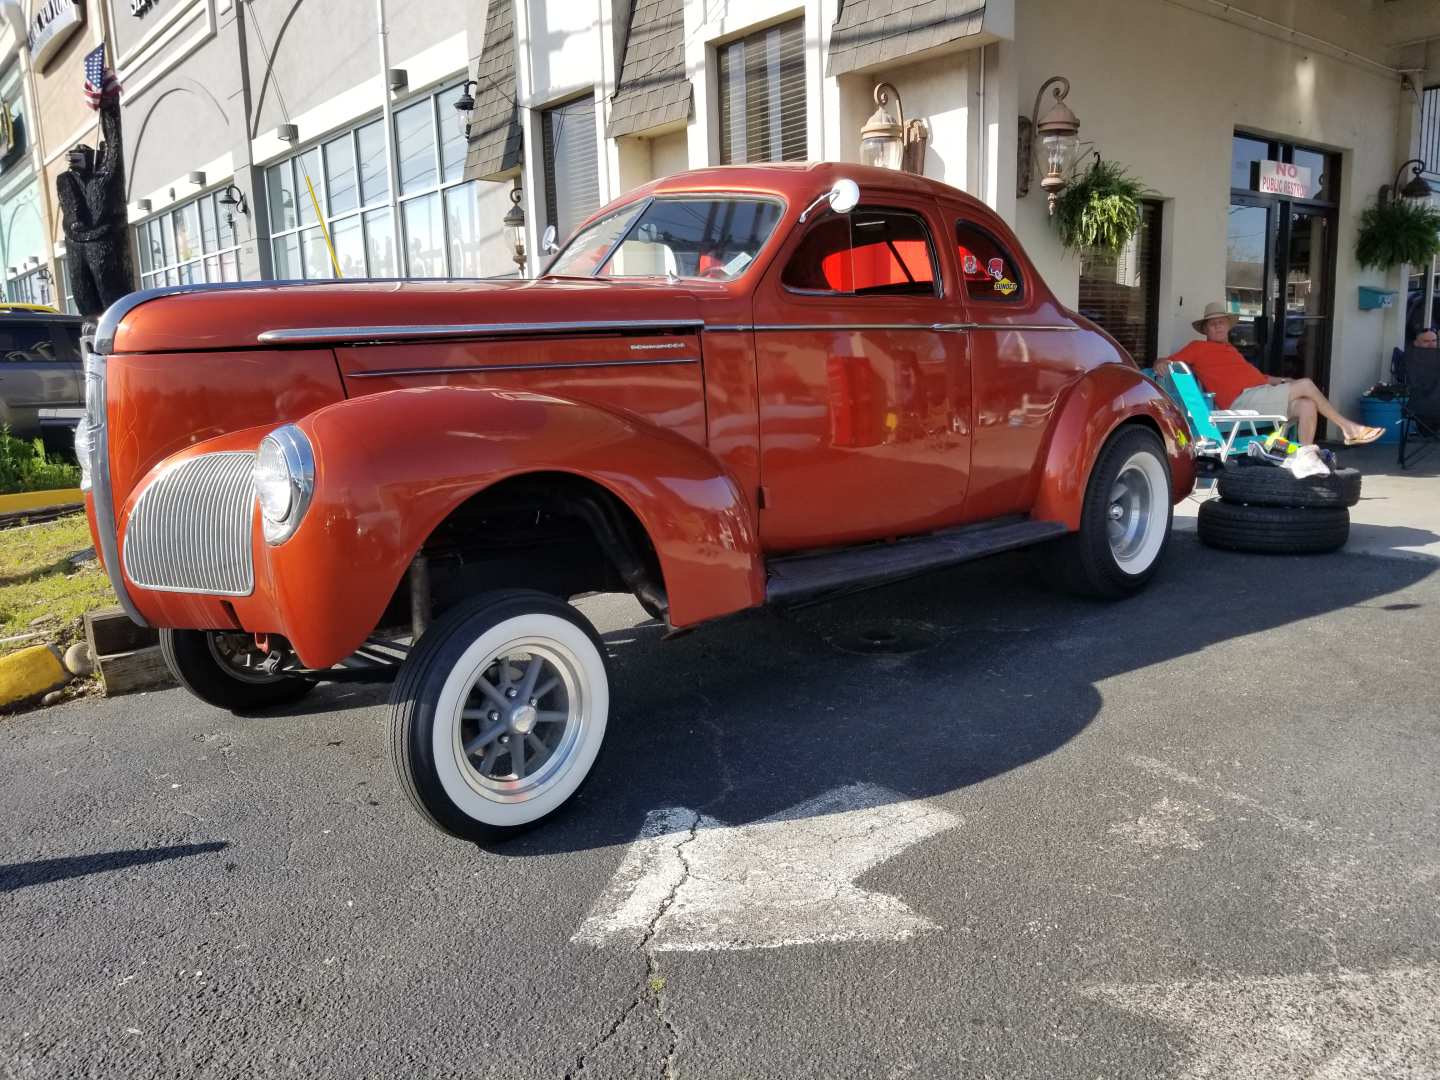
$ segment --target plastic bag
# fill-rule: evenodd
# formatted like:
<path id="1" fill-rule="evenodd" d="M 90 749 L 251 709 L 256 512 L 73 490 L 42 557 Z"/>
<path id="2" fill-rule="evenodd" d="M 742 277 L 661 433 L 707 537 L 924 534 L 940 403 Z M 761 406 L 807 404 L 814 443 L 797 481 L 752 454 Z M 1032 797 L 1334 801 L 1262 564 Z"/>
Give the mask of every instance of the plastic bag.
<path id="1" fill-rule="evenodd" d="M 1293 455 L 1288 455 L 1280 467 L 1290 472 L 1298 479 L 1314 476 L 1329 475 L 1331 471 L 1321 454 L 1320 449 L 1313 445 L 1301 445 Z"/>

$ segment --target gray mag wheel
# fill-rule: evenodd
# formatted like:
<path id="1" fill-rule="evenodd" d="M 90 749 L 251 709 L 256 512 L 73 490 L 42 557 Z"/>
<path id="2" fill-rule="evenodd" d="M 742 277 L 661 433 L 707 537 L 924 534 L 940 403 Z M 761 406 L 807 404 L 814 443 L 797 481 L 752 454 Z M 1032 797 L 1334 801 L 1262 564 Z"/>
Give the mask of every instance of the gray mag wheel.
<path id="1" fill-rule="evenodd" d="M 604 739 L 609 709 L 609 683 L 602 645 L 592 626 L 573 608 L 551 596 L 528 590 L 487 595 L 461 604 L 427 630 L 409 656 L 392 695 L 392 745 L 398 777 L 417 810 L 440 829 L 470 840 L 496 840 L 536 825 L 570 800 L 590 775 Z"/>
<path id="2" fill-rule="evenodd" d="M 1160 438 L 1148 428 L 1132 425 L 1121 428 L 1104 446 L 1091 471 L 1078 532 L 1036 550 L 1042 572 L 1056 584 L 1080 594 L 1103 598 L 1121 598 L 1142 588 L 1158 568 L 1171 532 L 1172 506 L 1169 462 Z"/>

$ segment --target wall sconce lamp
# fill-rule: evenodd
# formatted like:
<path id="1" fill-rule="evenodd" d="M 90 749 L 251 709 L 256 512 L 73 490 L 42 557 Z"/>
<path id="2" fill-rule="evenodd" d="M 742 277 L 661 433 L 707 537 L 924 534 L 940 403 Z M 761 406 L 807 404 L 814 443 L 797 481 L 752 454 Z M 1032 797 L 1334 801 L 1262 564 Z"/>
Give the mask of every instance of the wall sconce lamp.
<path id="1" fill-rule="evenodd" d="M 457 120 L 464 138 L 468 140 L 470 136 L 471 126 L 471 120 L 470 115 L 476 104 L 472 91 L 472 87 L 478 89 L 478 80 L 466 80 L 462 87 L 461 94 L 455 101 L 453 106 L 457 113 Z"/>
<path id="2" fill-rule="evenodd" d="M 408 85 L 408 74 L 406 69 L 392 68 L 387 70 L 387 83 L 391 92 L 397 94 L 403 92 Z"/>
<path id="3" fill-rule="evenodd" d="M 138 213 L 145 214 L 151 213 L 153 202 L 147 198 L 143 198 L 136 201 L 136 207 Z"/>
<path id="4" fill-rule="evenodd" d="M 206 182 L 206 172 L 197 170 L 191 171 L 188 175 L 188 179 L 190 183 L 199 187 L 203 187 Z"/>
<path id="5" fill-rule="evenodd" d="M 37 274 L 38 281 L 39 280 L 47 285 L 51 283 L 53 279 L 49 264 L 39 266 Z"/>
<path id="6" fill-rule="evenodd" d="M 1065 102 L 1071 86 L 1067 78 L 1055 76 L 1045 80 L 1037 94 L 1031 118 L 1020 117 L 1019 159 L 1017 173 L 1017 199 L 1028 195 L 1035 159 L 1034 137 L 1038 135 L 1042 143 L 1047 170 L 1039 183 L 1046 193 L 1049 213 L 1053 215 L 1059 194 L 1067 184 L 1066 173 L 1075 159 L 1079 146 L 1078 134 L 1081 123 Z M 1046 90 L 1052 88 L 1055 100 L 1043 117 L 1039 115 L 1042 100 Z"/>
<path id="7" fill-rule="evenodd" d="M 502 221 L 503 226 L 510 230 L 515 249 L 512 258 L 518 268 L 517 272 L 523 277 L 526 265 L 525 236 L 526 219 L 522 203 L 523 193 L 517 178 L 509 197 L 512 205 L 505 215 Z"/>
<path id="8" fill-rule="evenodd" d="M 1420 200 L 1427 199 L 1435 193 L 1435 189 L 1421 174 L 1427 170 L 1427 164 L 1419 158 L 1407 161 L 1399 167 L 1393 185 L 1382 185 L 1379 195 L 1381 206 L 1393 199 L 1402 198 L 1412 200 Z M 1401 177 L 1408 167 L 1412 172 L 1412 178 L 1402 186 Z"/>
<path id="9" fill-rule="evenodd" d="M 279 125 L 276 129 L 276 136 L 281 142 L 292 143 L 298 141 L 298 127 L 293 124 L 288 123 Z"/>
<path id="10" fill-rule="evenodd" d="M 233 232 L 235 227 L 235 214 L 248 215 L 248 205 L 243 191 L 231 182 L 220 192 L 218 198 L 219 205 L 225 208 L 225 219 L 228 228 Z"/>
<path id="11" fill-rule="evenodd" d="M 874 88 L 874 98 L 877 108 L 861 129 L 860 163 L 919 175 L 923 173 L 925 152 L 929 134 L 925 120 L 914 119 L 906 123 L 899 93 L 892 84 L 882 82 Z M 887 106 L 893 97 L 896 107 L 896 116 L 891 114 Z"/>

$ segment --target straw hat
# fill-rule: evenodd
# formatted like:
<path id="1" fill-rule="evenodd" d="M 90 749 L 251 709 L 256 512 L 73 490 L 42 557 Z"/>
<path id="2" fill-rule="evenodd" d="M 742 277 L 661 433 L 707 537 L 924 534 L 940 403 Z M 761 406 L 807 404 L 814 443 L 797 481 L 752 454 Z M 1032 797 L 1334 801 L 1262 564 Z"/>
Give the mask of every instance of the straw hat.
<path id="1" fill-rule="evenodd" d="M 1226 318 L 1231 326 L 1236 325 L 1239 317 L 1228 311 L 1225 302 L 1214 302 L 1206 305 L 1202 317 L 1191 324 L 1197 333 L 1205 333 L 1205 323 L 1212 319 L 1221 317 Z"/>

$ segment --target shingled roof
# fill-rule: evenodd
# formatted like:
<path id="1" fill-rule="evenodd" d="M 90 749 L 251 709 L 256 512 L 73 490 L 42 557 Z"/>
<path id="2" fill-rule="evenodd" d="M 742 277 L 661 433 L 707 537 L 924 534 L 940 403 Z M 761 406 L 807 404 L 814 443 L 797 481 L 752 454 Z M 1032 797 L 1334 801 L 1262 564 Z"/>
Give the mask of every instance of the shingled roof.
<path id="1" fill-rule="evenodd" d="M 475 107 L 470 114 L 470 138 L 464 175 L 466 179 L 498 179 L 523 167 L 523 147 L 515 81 L 512 0 L 489 0 L 483 45 L 476 73 Z"/>
<path id="2" fill-rule="evenodd" d="M 986 5 L 984 0 L 842 0 L 831 35 L 828 60 L 829 75 L 838 76 L 934 48 L 982 32 Z"/>
<path id="3" fill-rule="evenodd" d="M 621 73 L 616 93 L 612 99 L 606 136 L 616 137 L 649 130 L 665 124 L 688 121 L 691 107 L 691 84 L 685 77 L 683 0 L 636 0 L 632 9 Z"/>

